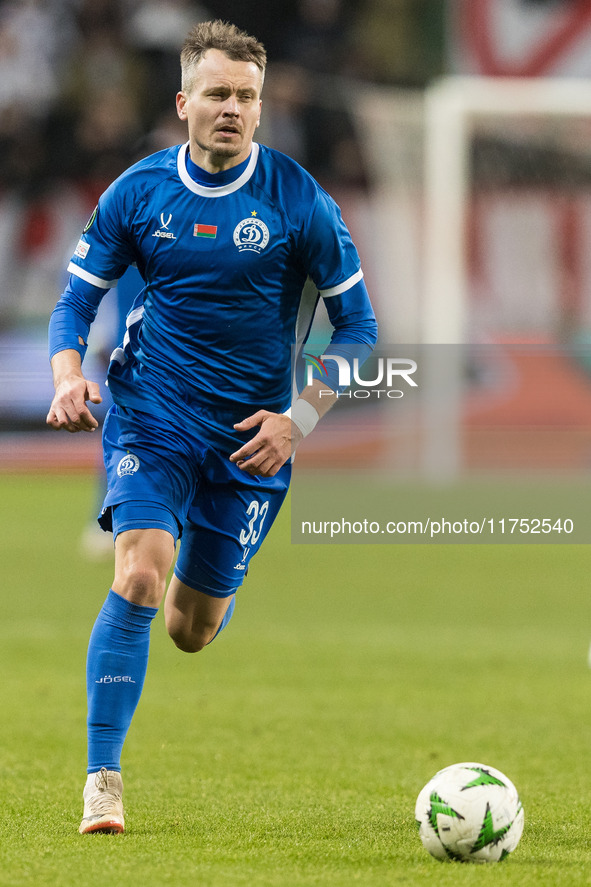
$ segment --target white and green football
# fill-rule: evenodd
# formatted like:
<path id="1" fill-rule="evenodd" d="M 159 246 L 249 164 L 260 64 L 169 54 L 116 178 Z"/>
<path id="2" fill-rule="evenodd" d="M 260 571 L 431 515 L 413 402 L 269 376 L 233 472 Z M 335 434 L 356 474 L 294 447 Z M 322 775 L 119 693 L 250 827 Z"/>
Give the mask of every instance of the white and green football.
<path id="1" fill-rule="evenodd" d="M 477 763 L 458 763 L 440 770 L 424 787 L 417 798 L 415 813 L 421 841 L 429 853 L 437 859 L 479 863 L 503 861 L 518 845 L 524 827 L 524 811 L 515 786 L 503 773 L 492 767 Z"/>

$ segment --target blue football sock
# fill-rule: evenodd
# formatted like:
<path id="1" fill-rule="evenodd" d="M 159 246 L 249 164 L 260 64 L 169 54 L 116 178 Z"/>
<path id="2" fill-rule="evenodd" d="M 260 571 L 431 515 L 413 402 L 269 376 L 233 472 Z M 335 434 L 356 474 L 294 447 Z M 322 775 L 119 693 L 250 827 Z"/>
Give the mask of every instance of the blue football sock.
<path id="1" fill-rule="evenodd" d="M 218 629 L 212 639 L 207 644 L 211 644 L 219 634 L 226 626 L 229 622 L 232 617 L 234 611 L 236 599 L 234 595 L 231 600 L 226 611 Z"/>
<path id="2" fill-rule="evenodd" d="M 88 738 L 88 773 L 96 772 L 103 767 L 119 771 L 122 747 L 141 694 L 147 669 L 151 626 L 158 609 L 131 603 L 111 590 L 98 616 L 91 634 L 87 658 Z"/>

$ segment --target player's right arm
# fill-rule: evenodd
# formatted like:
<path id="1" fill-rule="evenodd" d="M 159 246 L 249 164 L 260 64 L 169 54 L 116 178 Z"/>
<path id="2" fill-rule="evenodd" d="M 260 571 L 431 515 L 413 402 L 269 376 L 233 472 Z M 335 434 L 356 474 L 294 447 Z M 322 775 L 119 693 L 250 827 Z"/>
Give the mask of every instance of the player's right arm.
<path id="1" fill-rule="evenodd" d="M 99 426 L 86 403 L 100 403 L 102 399 L 98 384 L 85 378 L 82 368 L 90 329 L 102 299 L 123 273 L 132 260 L 129 246 L 126 240 L 123 220 L 126 214 L 124 203 L 126 195 L 125 189 L 119 186 L 120 179 L 115 182 L 100 199 L 97 207 L 86 225 L 68 268 L 70 274 L 68 283 L 51 316 L 49 326 L 49 353 L 53 375 L 55 394 L 45 422 L 55 429 L 65 429 L 70 432 L 93 431 Z"/>
<path id="2" fill-rule="evenodd" d="M 106 290 L 91 284 L 72 275 L 66 288 L 52 313 L 49 325 L 49 340 L 50 356 L 55 392 L 46 420 L 47 424 L 56 430 L 65 429 L 72 433 L 80 431 L 94 431 L 98 423 L 87 406 L 87 402 L 99 404 L 102 399 L 98 384 L 85 378 L 82 367 L 89 330 Z"/>
<path id="3" fill-rule="evenodd" d="M 98 426 L 98 422 L 86 405 L 88 401 L 97 404 L 102 401 L 98 384 L 85 378 L 82 370 L 80 353 L 72 348 L 55 353 L 51 361 L 55 391 L 54 397 L 46 420 L 47 424 L 56 429 L 63 428 L 72 433 L 80 431 L 93 432 Z"/>

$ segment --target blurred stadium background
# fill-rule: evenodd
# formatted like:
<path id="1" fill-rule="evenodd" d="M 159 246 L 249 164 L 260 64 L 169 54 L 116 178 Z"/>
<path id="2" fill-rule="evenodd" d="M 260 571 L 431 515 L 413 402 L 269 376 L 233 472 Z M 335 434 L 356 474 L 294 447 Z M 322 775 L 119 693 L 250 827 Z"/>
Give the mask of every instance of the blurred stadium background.
<path id="1" fill-rule="evenodd" d="M 0 466 L 7 472 L 22 467 L 87 469 L 98 463 L 98 436 L 56 435 L 43 427 L 52 390 L 45 343 L 47 320 L 62 287 L 64 269 L 80 231 L 105 186 L 135 159 L 186 138 L 173 107 L 179 80 L 178 53 L 185 32 L 197 20 L 222 16 L 264 40 L 270 60 L 259 140 L 290 154 L 308 168 L 337 199 L 358 246 L 380 323 L 382 343 L 495 343 L 504 366 L 511 361 L 510 386 L 503 394 L 494 386 L 490 417 L 486 399 L 474 406 L 474 384 L 463 418 L 467 427 L 479 426 L 464 448 L 467 467 L 489 468 L 500 450 L 481 435 L 483 426 L 523 421 L 526 404 L 528 426 L 557 425 L 576 430 L 569 468 L 585 469 L 591 460 L 587 342 L 591 340 L 591 36 L 591 6 L 587 0 L 298 0 L 238 2 L 234 0 L 7 0 L 0 7 Z M 91 341 L 91 372 L 100 377 L 117 328 L 115 301 L 108 299 Z M 521 368 L 509 347 L 511 343 L 564 345 L 554 354 L 556 372 Z M 323 464 L 331 435 L 317 435 L 302 448 L 303 464 Z M 326 331 L 321 318 L 314 340 L 321 347 Z M 489 359 L 485 374 L 472 371 L 471 380 L 491 377 Z"/>

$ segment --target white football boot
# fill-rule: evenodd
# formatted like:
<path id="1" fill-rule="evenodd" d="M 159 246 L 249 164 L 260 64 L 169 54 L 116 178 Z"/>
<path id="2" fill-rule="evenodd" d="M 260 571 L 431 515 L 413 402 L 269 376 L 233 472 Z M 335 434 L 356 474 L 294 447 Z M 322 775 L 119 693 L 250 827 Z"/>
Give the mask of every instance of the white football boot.
<path id="1" fill-rule="evenodd" d="M 102 768 L 98 772 L 89 774 L 86 783 L 83 793 L 84 807 L 83 818 L 79 828 L 79 833 L 84 834 L 100 832 L 113 834 L 122 833 L 124 829 L 124 814 L 122 801 L 123 781 L 119 772 Z"/>

